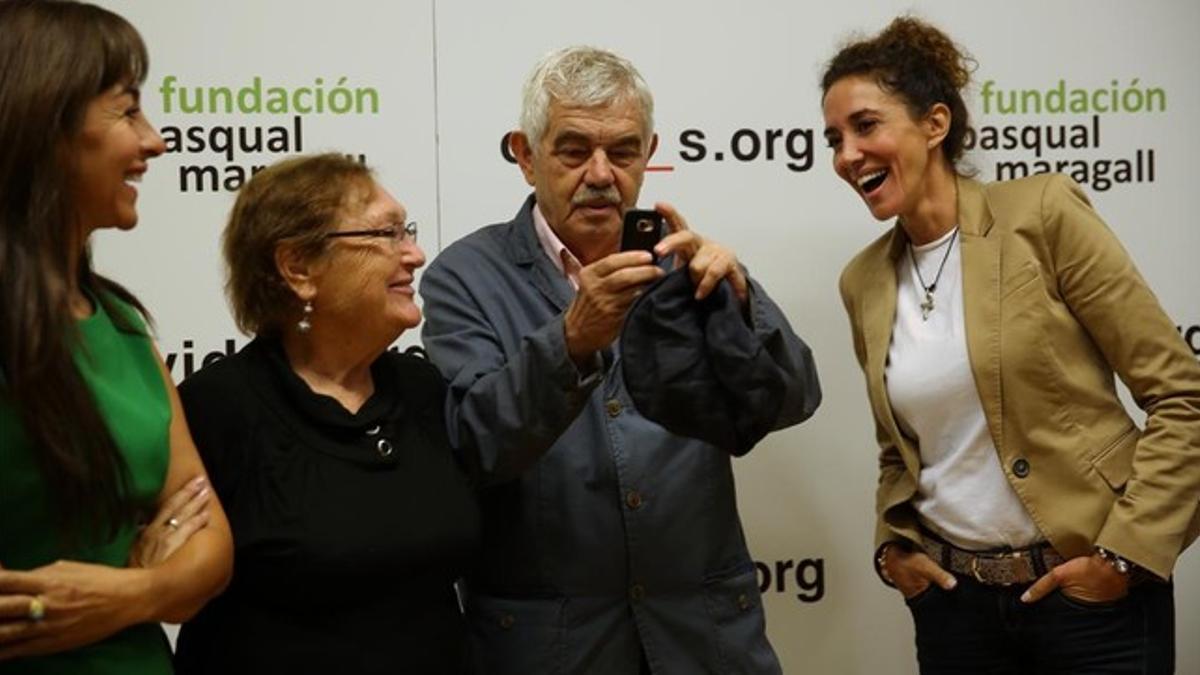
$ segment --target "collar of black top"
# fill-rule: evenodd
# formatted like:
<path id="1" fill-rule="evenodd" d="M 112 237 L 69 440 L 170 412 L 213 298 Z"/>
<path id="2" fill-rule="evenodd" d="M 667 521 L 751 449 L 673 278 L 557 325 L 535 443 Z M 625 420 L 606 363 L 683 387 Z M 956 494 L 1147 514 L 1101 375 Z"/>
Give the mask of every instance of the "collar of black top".
<path id="1" fill-rule="evenodd" d="M 620 338 L 620 356 L 626 388 L 636 408 L 645 417 L 680 435 L 701 439 L 738 456 L 747 452 L 770 430 L 778 416 L 786 388 L 785 372 L 774 361 L 743 317 L 741 307 L 728 281 L 724 280 L 702 302 L 694 299 L 695 290 L 686 268 L 674 270 L 645 290 L 628 311 Z"/>

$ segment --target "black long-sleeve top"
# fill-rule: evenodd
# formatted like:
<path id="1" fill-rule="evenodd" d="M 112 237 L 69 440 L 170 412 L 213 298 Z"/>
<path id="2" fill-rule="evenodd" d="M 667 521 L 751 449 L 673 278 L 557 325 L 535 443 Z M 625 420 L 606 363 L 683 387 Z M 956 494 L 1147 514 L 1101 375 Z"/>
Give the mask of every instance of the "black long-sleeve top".
<path id="1" fill-rule="evenodd" d="M 437 370 L 419 356 L 385 353 L 371 366 L 376 391 L 357 413 L 351 414 L 331 398 L 314 393 L 291 369 L 279 343 L 259 338 L 233 356 L 206 367 L 179 386 L 192 434 L 232 526 L 235 543 L 235 572 L 229 588 L 181 628 L 175 666 L 182 675 L 280 672 L 375 673 L 463 673 L 468 662 L 466 632 L 453 584 L 463 574 L 479 542 L 479 514 L 475 498 L 447 443 L 443 410 L 445 386 Z"/>

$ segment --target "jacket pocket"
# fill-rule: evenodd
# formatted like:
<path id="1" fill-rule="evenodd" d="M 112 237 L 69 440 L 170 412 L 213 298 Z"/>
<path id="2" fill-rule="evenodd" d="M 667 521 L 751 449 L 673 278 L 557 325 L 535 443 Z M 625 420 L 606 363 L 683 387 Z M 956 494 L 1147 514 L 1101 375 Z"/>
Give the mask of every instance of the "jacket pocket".
<path id="1" fill-rule="evenodd" d="M 764 613 L 762 609 L 756 569 L 750 565 L 748 572 L 741 568 L 728 577 L 709 580 L 705 585 L 705 605 L 712 623 L 716 642 L 715 646 L 721 673 L 779 673 L 779 666 L 775 655 L 766 638 Z"/>
<path id="2" fill-rule="evenodd" d="M 467 615 L 478 672 L 490 675 L 527 675 L 531 673 L 550 674 L 562 672 L 564 639 L 564 627 L 563 616 L 565 599 L 518 599 L 479 595 L 470 595 L 467 604 Z"/>
<path id="3" fill-rule="evenodd" d="M 1035 283 L 1035 281 L 1040 279 L 1040 268 L 1036 262 L 1030 261 L 1023 266 L 1014 274 L 1009 278 L 1002 281 L 1001 298 L 1003 299 L 1023 290 Z"/>
<path id="4" fill-rule="evenodd" d="M 1123 489 L 1132 472 L 1133 454 L 1142 435 L 1137 427 L 1130 427 L 1096 455 L 1091 461 L 1096 470 L 1105 481 L 1115 492 Z"/>

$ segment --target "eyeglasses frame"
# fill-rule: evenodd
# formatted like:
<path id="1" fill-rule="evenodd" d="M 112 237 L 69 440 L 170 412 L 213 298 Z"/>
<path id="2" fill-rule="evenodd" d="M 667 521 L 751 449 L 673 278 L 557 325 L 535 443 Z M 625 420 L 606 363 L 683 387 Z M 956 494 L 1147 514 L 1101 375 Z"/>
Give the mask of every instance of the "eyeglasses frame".
<path id="1" fill-rule="evenodd" d="M 339 231 L 324 234 L 323 239 L 358 237 L 388 238 L 397 245 L 409 242 L 416 244 L 418 236 L 418 225 L 416 221 L 409 221 L 401 225 L 392 225 L 382 228 Z"/>

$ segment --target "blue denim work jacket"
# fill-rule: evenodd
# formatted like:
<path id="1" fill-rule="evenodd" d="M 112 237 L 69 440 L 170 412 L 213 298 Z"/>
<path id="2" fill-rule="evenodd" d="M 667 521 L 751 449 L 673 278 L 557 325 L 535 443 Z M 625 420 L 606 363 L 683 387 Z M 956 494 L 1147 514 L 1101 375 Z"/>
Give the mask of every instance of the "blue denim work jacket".
<path id="1" fill-rule="evenodd" d="M 542 251 L 534 230 L 531 195 L 514 220 L 481 229 L 446 248 L 424 274 L 420 288 L 426 316 L 422 337 L 429 355 L 449 382 L 448 421 L 451 440 L 480 477 L 484 551 L 466 582 L 465 605 L 479 662 L 487 673 L 637 673 L 642 650 L 655 673 L 780 673 L 780 666 L 767 638 L 755 571 L 738 516 L 730 453 L 701 441 L 674 435 L 638 414 L 625 389 L 617 354 L 605 353 L 601 370 L 583 379 L 566 353 L 562 317 L 574 294 L 569 283 Z M 792 405 L 780 413 L 776 429 L 797 423 L 812 413 L 820 398 L 810 351 L 788 330 L 788 363 L 801 364 L 786 398 Z M 764 339 L 787 320 L 753 281 L 750 320 Z"/>

